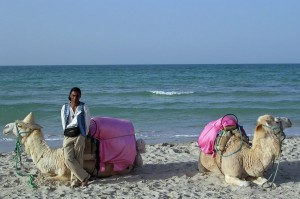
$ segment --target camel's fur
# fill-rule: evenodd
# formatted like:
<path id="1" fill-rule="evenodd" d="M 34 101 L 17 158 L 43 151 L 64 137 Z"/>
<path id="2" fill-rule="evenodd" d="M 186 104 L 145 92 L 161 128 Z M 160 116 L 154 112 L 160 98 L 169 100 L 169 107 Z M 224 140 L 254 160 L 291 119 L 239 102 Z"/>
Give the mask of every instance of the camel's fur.
<path id="1" fill-rule="evenodd" d="M 6 125 L 3 131 L 4 134 L 8 134 L 12 133 L 19 138 L 24 146 L 25 151 L 32 159 L 34 163 L 41 172 L 41 173 L 49 176 L 56 180 L 61 180 L 65 181 L 70 179 L 70 170 L 66 166 L 64 162 L 63 148 L 51 149 L 47 144 L 43 136 L 41 129 L 42 127 L 35 123 L 31 112 L 23 121 L 17 121 L 14 123 L 10 123 Z M 129 173 L 132 169 L 134 165 L 129 167 L 122 171 L 117 172 L 113 171 L 113 164 L 105 164 L 105 171 L 101 172 L 96 169 L 96 154 L 95 156 L 96 149 L 96 145 L 93 140 L 86 138 L 86 144 L 84 158 L 84 168 L 90 173 L 94 176 L 99 177 L 106 177 L 118 174 L 125 174 Z M 135 162 L 137 163 L 136 166 L 142 166 L 143 162 L 140 153 L 145 151 L 139 151 L 138 147 L 145 149 L 145 142 L 140 138 L 137 142 L 137 154 Z M 29 123 L 27 122 L 29 117 Z"/>
<path id="2" fill-rule="evenodd" d="M 210 171 L 224 174 L 226 183 L 229 183 L 241 186 L 248 186 L 249 182 L 245 180 L 245 178 L 257 184 L 261 185 L 268 180 L 263 177 L 264 172 L 271 166 L 274 159 L 280 156 L 282 135 L 282 129 L 291 127 L 291 123 L 289 119 L 285 118 L 275 118 L 270 115 L 259 116 L 254 133 L 253 141 L 251 147 L 247 142 L 243 142 L 241 150 L 234 154 L 227 157 L 221 157 L 218 153 L 214 159 L 210 154 L 199 153 L 199 171 Z M 232 153 L 238 150 L 240 147 L 241 140 L 239 136 L 234 135 L 229 140 L 226 147 L 227 147 L 223 153 L 224 156 Z M 270 128 L 274 127 L 274 129 Z"/>

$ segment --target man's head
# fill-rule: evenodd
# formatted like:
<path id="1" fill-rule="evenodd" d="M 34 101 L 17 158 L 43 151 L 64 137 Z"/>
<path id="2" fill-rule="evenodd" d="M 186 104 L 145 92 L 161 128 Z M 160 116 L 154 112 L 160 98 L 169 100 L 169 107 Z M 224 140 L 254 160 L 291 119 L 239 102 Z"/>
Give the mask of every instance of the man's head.
<path id="1" fill-rule="evenodd" d="M 70 100 L 68 101 L 75 102 L 75 104 L 79 103 L 79 100 L 81 96 L 81 90 L 77 87 L 73 87 L 70 91 L 68 99 Z"/>

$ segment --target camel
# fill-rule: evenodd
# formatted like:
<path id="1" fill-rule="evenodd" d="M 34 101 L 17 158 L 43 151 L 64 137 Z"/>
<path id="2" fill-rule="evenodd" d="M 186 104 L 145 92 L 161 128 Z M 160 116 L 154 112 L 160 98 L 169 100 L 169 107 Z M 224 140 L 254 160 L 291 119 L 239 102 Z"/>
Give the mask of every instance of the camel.
<path id="1" fill-rule="evenodd" d="M 4 128 L 3 133 L 6 135 L 10 134 L 14 134 L 20 141 L 24 147 L 26 153 L 31 157 L 33 162 L 41 173 L 54 180 L 65 181 L 70 180 L 70 170 L 66 166 L 64 162 L 63 148 L 50 148 L 47 144 L 44 138 L 43 133 L 39 124 L 35 123 L 33 113 L 29 113 L 22 122 L 20 119 L 15 122 L 7 124 Z M 96 169 L 97 160 L 96 147 L 95 139 L 87 137 L 84 158 L 84 169 L 88 172 L 95 177 L 108 177 L 113 175 L 122 174 L 126 174 L 130 172 L 135 166 L 142 166 L 143 163 L 141 153 L 145 153 L 145 144 L 144 140 L 140 139 L 136 140 L 134 152 L 136 155 L 133 163 L 126 165 L 126 169 L 115 171 L 113 164 L 108 162 L 104 164 L 104 168 L 100 169 Z"/>
<path id="2" fill-rule="evenodd" d="M 211 172 L 223 174 L 227 183 L 240 186 L 249 186 L 251 181 L 258 185 L 262 185 L 268 181 L 263 175 L 266 170 L 270 167 L 275 159 L 281 157 L 281 146 L 284 134 L 283 129 L 291 127 L 292 125 L 291 121 L 287 118 L 281 117 L 274 117 L 270 115 L 263 115 L 258 118 L 251 147 L 247 142 L 241 140 L 240 135 L 232 135 L 229 139 L 223 154 L 217 153 L 215 157 L 210 154 L 206 154 L 200 151 L 198 166 L 200 172 L 204 172 L 211 171 Z"/>

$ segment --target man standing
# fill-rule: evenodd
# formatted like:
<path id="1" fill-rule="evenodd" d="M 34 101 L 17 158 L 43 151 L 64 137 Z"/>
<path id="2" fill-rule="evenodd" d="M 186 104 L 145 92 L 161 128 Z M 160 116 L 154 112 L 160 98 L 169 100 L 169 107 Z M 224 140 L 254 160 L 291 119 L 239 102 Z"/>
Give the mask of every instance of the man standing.
<path id="1" fill-rule="evenodd" d="M 68 98 L 70 102 L 63 105 L 61 111 L 61 118 L 62 124 L 64 131 L 64 136 L 63 145 L 64 157 L 66 166 L 70 169 L 71 173 L 71 187 L 77 187 L 81 185 L 87 187 L 90 176 L 83 168 L 83 158 L 85 146 L 85 138 L 88 133 L 90 122 L 90 115 L 89 110 L 86 104 L 80 101 L 81 91 L 78 87 L 73 87 L 70 91 Z"/>

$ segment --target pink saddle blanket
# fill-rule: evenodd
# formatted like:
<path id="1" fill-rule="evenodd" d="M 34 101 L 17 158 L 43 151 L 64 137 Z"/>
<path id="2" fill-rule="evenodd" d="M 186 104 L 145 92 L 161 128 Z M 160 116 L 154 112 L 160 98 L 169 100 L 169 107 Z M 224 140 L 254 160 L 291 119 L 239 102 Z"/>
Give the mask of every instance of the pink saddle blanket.
<path id="1" fill-rule="evenodd" d="M 198 145 L 201 149 L 203 153 L 208 154 L 212 154 L 213 157 L 215 157 L 214 143 L 218 133 L 220 131 L 225 127 L 229 126 L 238 125 L 237 122 L 234 117 L 227 115 L 226 116 L 210 122 L 205 126 L 203 130 L 200 134 L 198 138 Z"/>
<path id="2" fill-rule="evenodd" d="M 136 141 L 135 137 L 134 128 L 132 122 L 127 120 L 107 117 L 95 117 L 91 119 L 89 130 L 89 134 L 96 139 L 100 141 L 99 148 L 100 146 L 100 151 L 99 155 L 100 161 L 100 170 L 101 172 L 105 171 L 105 163 L 109 163 L 113 164 L 114 171 L 121 171 L 127 168 L 128 166 L 133 165 L 135 158 L 137 154 L 136 149 Z"/>

